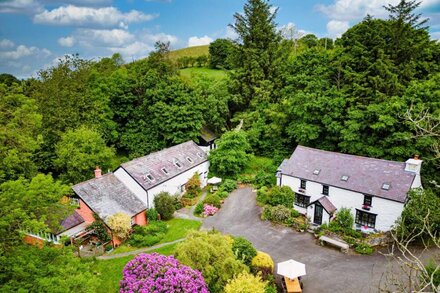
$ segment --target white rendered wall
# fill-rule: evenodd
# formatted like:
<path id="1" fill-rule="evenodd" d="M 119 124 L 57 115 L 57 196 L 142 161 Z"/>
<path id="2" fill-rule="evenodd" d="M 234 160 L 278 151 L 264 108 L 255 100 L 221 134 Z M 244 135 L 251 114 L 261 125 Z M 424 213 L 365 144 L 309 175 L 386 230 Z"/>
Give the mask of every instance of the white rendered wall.
<path id="1" fill-rule="evenodd" d="M 165 191 L 173 195 L 177 193 L 181 195 L 181 186 L 188 182 L 189 179 L 196 173 L 201 174 L 200 176 L 202 188 L 206 186 L 209 169 L 209 162 L 207 161 L 190 169 L 185 172 L 174 177 L 163 183 L 148 190 L 149 203 L 149 207 L 154 207 L 154 197 L 161 192 Z"/>
<path id="2" fill-rule="evenodd" d="M 120 167 L 114 173 L 115 176 L 132 192 L 143 202 L 147 205 L 149 209 L 147 197 L 147 192 L 129 175 L 124 169 Z"/>
<path id="3" fill-rule="evenodd" d="M 310 219 L 311 223 L 314 223 L 314 213 L 315 205 L 310 205 L 307 210 L 306 214 Z M 331 222 L 330 221 L 330 216 L 324 208 L 323 207 L 322 224 Z M 295 209 L 297 208 L 295 205 Z M 354 215 L 353 216 L 354 218 Z"/>
<path id="4" fill-rule="evenodd" d="M 386 231 L 390 230 L 402 213 L 404 207 L 403 203 L 393 201 L 373 196 L 371 208 L 367 212 L 372 213 L 377 215 L 375 229 L 382 231 Z M 328 198 L 338 210 L 343 207 L 350 208 L 353 216 L 355 219 L 356 213 L 356 209 L 362 210 L 364 195 L 360 193 L 336 187 L 329 186 L 329 193 Z M 307 181 L 305 195 L 311 196 L 310 202 L 313 202 L 323 196 L 322 191 L 322 184 L 315 182 Z M 281 180 L 281 184 L 291 187 L 294 192 L 298 192 L 300 185 L 300 179 L 282 174 Z M 306 214 L 313 220 L 313 207 L 305 211 L 305 209 L 294 205 L 294 208 L 301 213 Z M 323 223 L 325 222 L 323 214 Z"/>

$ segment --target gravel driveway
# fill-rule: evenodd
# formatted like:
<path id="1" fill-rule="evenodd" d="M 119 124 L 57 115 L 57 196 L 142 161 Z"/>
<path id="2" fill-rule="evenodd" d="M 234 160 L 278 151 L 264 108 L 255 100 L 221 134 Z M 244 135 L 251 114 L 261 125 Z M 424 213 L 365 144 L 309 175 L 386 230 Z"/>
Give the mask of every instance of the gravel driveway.
<path id="1" fill-rule="evenodd" d="M 291 258 L 306 264 L 307 276 L 303 277 L 304 292 L 378 292 L 378 284 L 387 263 L 386 259 L 378 253 L 368 256 L 349 254 L 343 254 L 338 250 L 317 245 L 312 234 L 308 233 L 299 233 L 285 227 L 274 225 L 269 222 L 260 220 L 259 216 L 261 208 L 257 206 L 255 200 L 256 194 L 249 188 L 242 188 L 236 190 L 230 195 L 221 209 L 215 216 L 205 219 L 201 229 L 210 229 L 214 228 L 224 233 L 245 237 L 252 242 L 257 249 L 269 253 L 273 258 L 275 263 L 286 260 Z"/>

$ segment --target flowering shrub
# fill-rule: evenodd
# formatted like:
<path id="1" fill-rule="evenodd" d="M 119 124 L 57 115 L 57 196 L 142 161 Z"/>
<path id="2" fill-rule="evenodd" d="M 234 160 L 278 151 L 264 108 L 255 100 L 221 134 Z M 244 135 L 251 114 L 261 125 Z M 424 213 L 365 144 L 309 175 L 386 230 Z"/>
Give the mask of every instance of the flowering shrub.
<path id="1" fill-rule="evenodd" d="M 210 205 L 204 205 L 204 213 L 203 211 L 204 216 L 208 216 L 213 215 L 218 211 L 218 208 L 214 206 Z"/>
<path id="2" fill-rule="evenodd" d="M 165 256 L 155 253 L 151 254 L 141 254 L 137 256 L 126 265 L 123 271 L 123 278 L 120 282 L 120 293 L 147 292 L 196 292 L 209 293 L 204 278 L 200 272 L 189 267 L 181 264 L 172 256 Z"/>

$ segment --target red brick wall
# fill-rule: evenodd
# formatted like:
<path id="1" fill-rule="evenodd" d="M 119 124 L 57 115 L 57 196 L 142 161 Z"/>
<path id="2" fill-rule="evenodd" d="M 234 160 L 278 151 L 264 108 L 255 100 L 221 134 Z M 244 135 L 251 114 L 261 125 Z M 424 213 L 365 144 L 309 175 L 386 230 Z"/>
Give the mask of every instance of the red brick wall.
<path id="1" fill-rule="evenodd" d="M 80 202 L 80 207 L 76 211 L 84 218 L 85 222 L 90 223 L 94 222 L 95 220 L 93 216 L 93 212 L 81 199 Z"/>
<path id="2" fill-rule="evenodd" d="M 134 221 L 134 223 L 140 226 L 144 226 L 148 224 L 146 215 L 146 211 L 141 211 L 143 212 L 139 213 L 133 217 Z"/>

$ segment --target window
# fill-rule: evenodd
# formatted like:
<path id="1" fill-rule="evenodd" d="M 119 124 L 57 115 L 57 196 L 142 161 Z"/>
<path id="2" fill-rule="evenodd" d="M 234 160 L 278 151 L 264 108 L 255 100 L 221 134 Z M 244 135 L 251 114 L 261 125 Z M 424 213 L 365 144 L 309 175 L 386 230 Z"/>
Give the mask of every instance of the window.
<path id="1" fill-rule="evenodd" d="M 155 180 L 153 176 L 150 174 L 148 173 L 144 175 L 144 179 L 146 182 L 147 179 L 152 182 L 153 181 Z"/>
<path id="2" fill-rule="evenodd" d="M 341 177 L 341 181 L 348 181 L 349 177 L 348 175 L 342 175 Z"/>
<path id="3" fill-rule="evenodd" d="M 295 205 L 299 206 L 300 207 L 306 208 L 307 206 L 310 202 L 310 196 L 306 196 L 301 194 L 296 193 L 295 201 Z"/>
<path id="4" fill-rule="evenodd" d="M 329 186 L 325 185 L 323 185 L 322 194 L 325 195 L 329 195 Z"/>
<path id="5" fill-rule="evenodd" d="M 203 158 L 203 154 L 199 152 L 198 151 L 197 156 L 200 156 L 198 157 Z"/>
<path id="6" fill-rule="evenodd" d="M 319 175 L 319 174 L 321 170 L 319 169 L 315 169 L 313 172 L 314 175 Z"/>
<path id="7" fill-rule="evenodd" d="M 391 184 L 389 183 L 383 183 L 382 188 L 384 190 L 389 190 L 391 186 Z"/>
<path id="8" fill-rule="evenodd" d="M 169 173 L 166 168 L 163 168 L 161 169 L 164 174 L 166 175 L 170 174 Z"/>
<path id="9" fill-rule="evenodd" d="M 300 187 L 302 189 L 306 189 L 306 180 L 301 180 Z"/>
<path id="10" fill-rule="evenodd" d="M 355 223 L 360 225 L 363 226 L 367 226 L 371 228 L 375 228 L 375 224 L 376 218 L 377 215 L 370 213 L 358 210 L 356 210 L 356 214 Z"/>
<path id="11" fill-rule="evenodd" d="M 182 166 L 178 160 L 174 160 L 175 167 L 176 165 L 179 169 L 183 167 Z"/>
<path id="12" fill-rule="evenodd" d="M 188 162 L 193 163 L 193 160 L 189 157 L 186 158 Z"/>
<path id="13" fill-rule="evenodd" d="M 371 206 L 372 204 L 372 196 L 370 195 L 364 195 L 364 200 L 363 205 L 367 206 Z"/>

